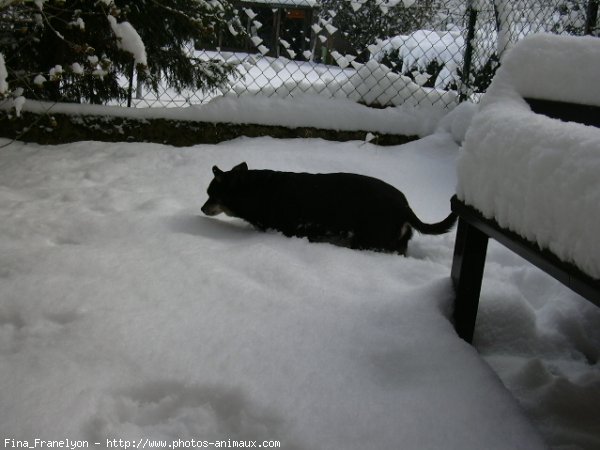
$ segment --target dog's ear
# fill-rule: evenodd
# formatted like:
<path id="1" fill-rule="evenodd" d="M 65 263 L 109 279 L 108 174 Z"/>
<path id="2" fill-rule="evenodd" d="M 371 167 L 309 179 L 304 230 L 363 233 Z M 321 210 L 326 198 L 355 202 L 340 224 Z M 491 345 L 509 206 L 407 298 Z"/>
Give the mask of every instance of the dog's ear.
<path id="1" fill-rule="evenodd" d="M 248 166 L 246 162 L 243 162 L 238 165 L 232 168 L 232 171 L 246 171 L 248 170 Z"/>
<path id="2" fill-rule="evenodd" d="M 217 180 L 220 180 L 223 173 L 224 172 L 215 165 L 212 169 L 213 174 Z"/>

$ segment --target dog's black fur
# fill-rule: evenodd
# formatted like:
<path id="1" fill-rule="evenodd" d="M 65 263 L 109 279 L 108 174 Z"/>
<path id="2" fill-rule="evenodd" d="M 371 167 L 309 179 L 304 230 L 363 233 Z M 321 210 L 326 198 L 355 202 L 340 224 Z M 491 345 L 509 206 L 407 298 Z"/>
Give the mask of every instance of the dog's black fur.
<path id="1" fill-rule="evenodd" d="M 206 215 L 213 216 L 223 212 L 230 216 L 241 218 L 262 230 L 275 229 L 287 236 L 308 237 L 309 241 L 328 242 L 356 249 L 367 249 L 405 254 L 408 242 L 412 235 L 413 228 L 424 234 L 443 234 L 450 230 L 456 221 L 456 216 L 452 213 L 440 223 L 428 224 L 421 222 L 410 208 L 403 193 L 381 180 L 357 174 L 343 173 L 318 174 L 283 172 L 268 170 L 249 170 L 245 162 L 224 173 L 217 166 L 213 167 L 214 178 L 208 188 L 209 198 L 201 209 Z"/>

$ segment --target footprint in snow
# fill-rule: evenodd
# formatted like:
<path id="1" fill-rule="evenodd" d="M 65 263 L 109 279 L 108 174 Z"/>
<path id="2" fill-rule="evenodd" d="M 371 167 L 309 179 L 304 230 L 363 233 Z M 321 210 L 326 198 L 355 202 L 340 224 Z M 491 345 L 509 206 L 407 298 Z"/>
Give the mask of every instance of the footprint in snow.
<path id="1" fill-rule="evenodd" d="M 200 436 L 206 441 L 228 440 L 279 440 L 286 443 L 285 448 L 301 450 L 286 437 L 284 422 L 274 414 L 251 402 L 241 390 L 220 385 L 191 386 L 178 382 L 163 381 L 148 383 L 117 392 L 101 401 L 99 409 L 87 426 L 87 438 L 93 442 L 101 442 L 115 436 L 128 436 L 128 439 L 196 439 Z"/>

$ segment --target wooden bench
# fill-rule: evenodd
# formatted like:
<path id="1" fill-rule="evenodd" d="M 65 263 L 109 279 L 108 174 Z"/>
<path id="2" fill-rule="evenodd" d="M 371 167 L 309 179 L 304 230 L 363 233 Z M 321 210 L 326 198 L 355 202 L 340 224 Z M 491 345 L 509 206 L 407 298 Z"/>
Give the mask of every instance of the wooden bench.
<path id="1" fill-rule="evenodd" d="M 549 250 L 542 249 L 537 245 L 508 230 L 501 227 L 494 221 L 486 218 L 474 208 L 462 202 L 455 196 L 451 200 L 452 209 L 458 216 L 458 224 L 451 275 L 456 292 L 454 315 L 455 328 L 460 337 L 468 342 L 472 342 L 478 307 L 487 249 L 488 239 L 492 238 L 543 270 L 565 285 L 600 308 L 600 280 L 592 278 L 573 265 L 562 261 Z M 600 128 L 600 107 L 542 100 L 526 99 L 533 112 L 557 119 L 576 122 Z"/>

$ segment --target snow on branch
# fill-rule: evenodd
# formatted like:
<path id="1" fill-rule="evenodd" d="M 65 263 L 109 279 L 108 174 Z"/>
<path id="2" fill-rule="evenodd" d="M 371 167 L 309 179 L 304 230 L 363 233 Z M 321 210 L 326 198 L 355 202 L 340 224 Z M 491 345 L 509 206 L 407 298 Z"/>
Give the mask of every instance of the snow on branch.
<path id="1" fill-rule="evenodd" d="M 137 31 L 135 29 L 129 22 L 125 22 L 117 23 L 116 18 L 109 14 L 107 17 L 113 31 L 119 40 L 118 44 L 119 48 L 133 54 L 136 65 L 140 64 L 146 66 L 147 66 L 147 57 L 145 47 L 143 42 Z"/>

